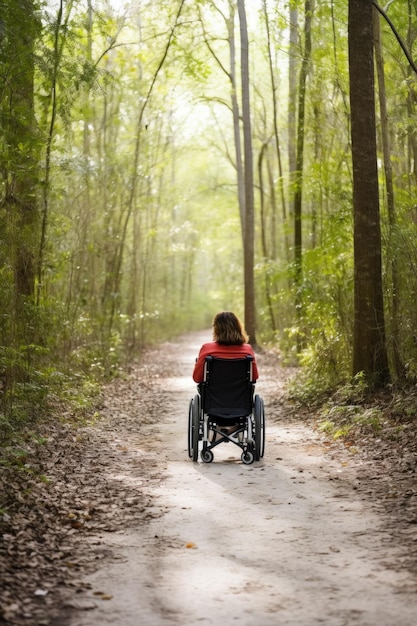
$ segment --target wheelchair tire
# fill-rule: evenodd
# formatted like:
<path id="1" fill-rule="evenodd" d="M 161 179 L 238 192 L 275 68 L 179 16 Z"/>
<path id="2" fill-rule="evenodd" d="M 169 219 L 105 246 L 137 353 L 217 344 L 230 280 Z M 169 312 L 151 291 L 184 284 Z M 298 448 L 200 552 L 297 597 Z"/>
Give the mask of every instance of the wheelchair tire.
<path id="1" fill-rule="evenodd" d="M 255 439 L 254 450 L 254 460 L 258 461 L 264 456 L 265 444 L 265 429 L 264 406 L 262 398 L 258 395 L 255 395 L 254 400 L 254 426 L 255 434 L 254 441 Z"/>
<path id="2" fill-rule="evenodd" d="M 188 454 L 189 458 L 192 458 L 193 452 L 193 405 L 194 399 L 191 399 L 189 404 L 188 425 Z"/>
<path id="3" fill-rule="evenodd" d="M 206 463 L 210 463 L 213 461 L 214 457 L 213 452 L 210 450 L 202 450 L 201 455 L 200 455 L 203 462 Z"/>
<path id="4" fill-rule="evenodd" d="M 241 456 L 241 459 L 243 463 L 248 465 L 253 463 L 255 459 L 254 454 L 249 450 L 247 450 L 243 452 Z"/>
<path id="5" fill-rule="evenodd" d="M 192 404 L 192 456 L 193 462 L 198 462 L 198 448 L 200 436 L 200 427 L 201 405 L 201 398 L 197 393 L 194 397 Z"/>
<path id="6" fill-rule="evenodd" d="M 262 399 L 263 398 L 260 398 L 261 404 L 261 438 L 260 453 L 260 457 L 262 458 L 264 457 L 265 449 L 265 443 L 266 439 L 265 434 L 265 414 L 264 403 Z"/>

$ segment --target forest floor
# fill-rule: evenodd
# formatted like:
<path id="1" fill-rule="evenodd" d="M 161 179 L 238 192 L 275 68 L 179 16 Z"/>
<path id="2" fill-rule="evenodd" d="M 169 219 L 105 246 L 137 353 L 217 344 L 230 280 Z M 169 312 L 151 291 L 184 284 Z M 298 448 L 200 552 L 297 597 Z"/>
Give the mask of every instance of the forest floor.
<path id="1" fill-rule="evenodd" d="M 191 463 L 187 453 L 188 402 L 196 390 L 190 376 L 197 351 L 210 334 L 195 333 L 149 350 L 126 375 L 105 387 L 99 414 L 82 424 L 65 419 L 31 429 L 24 442 L 6 447 L 0 469 L 0 623 L 21 626 L 175 626 L 179 625 L 300 626 L 414 626 L 417 613 L 417 489 L 416 478 L 417 440 L 415 415 L 390 419 L 390 404 L 385 402 L 386 423 L 377 436 L 359 429 L 354 438 L 334 441 L 316 429 L 316 416 L 298 408 L 289 400 L 286 383 L 297 371 L 281 367 L 278 357 L 264 352 L 257 357 L 260 373 L 257 389 L 266 406 L 266 449 L 263 461 L 243 466 L 237 446 L 223 444 L 216 449 L 213 464 Z"/>

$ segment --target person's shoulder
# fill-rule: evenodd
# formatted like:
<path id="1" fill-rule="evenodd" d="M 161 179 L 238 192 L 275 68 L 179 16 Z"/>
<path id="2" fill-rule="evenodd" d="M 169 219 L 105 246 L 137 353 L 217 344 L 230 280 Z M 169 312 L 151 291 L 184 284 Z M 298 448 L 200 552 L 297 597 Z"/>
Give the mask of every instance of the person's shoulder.
<path id="1" fill-rule="evenodd" d="M 217 343 L 215 342 L 206 342 L 208 343 L 204 343 L 201 347 L 200 352 L 208 353 L 217 347 Z"/>

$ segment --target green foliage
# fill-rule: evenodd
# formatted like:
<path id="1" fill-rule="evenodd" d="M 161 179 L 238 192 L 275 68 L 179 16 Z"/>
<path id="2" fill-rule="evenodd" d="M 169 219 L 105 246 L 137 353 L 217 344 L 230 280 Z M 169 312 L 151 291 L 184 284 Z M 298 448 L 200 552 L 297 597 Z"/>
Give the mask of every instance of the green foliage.
<path id="1" fill-rule="evenodd" d="M 292 382 L 291 393 L 294 400 L 303 406 L 313 407 L 316 411 L 317 429 L 335 440 L 340 439 L 354 440 L 356 436 L 369 434 L 374 436 L 381 432 L 385 424 L 385 417 L 383 405 L 379 407 L 372 395 L 364 376 L 360 373 L 347 383 L 340 385 L 331 393 L 328 385 L 320 386 L 320 380 L 308 378 L 307 371 L 302 371 L 301 376 Z"/>
<path id="2" fill-rule="evenodd" d="M 384 417 L 382 413 L 379 409 L 374 407 L 365 409 L 357 406 L 334 406 L 321 411 L 318 424 L 319 431 L 326 433 L 334 439 L 345 438 L 349 436 L 353 436 L 358 433 L 370 433 L 376 435 L 382 430 L 382 425 Z"/>
<path id="3" fill-rule="evenodd" d="M 273 296 L 273 305 L 276 310 L 275 317 L 279 322 L 276 332 L 285 359 L 303 366 L 304 371 L 303 382 L 307 394 L 323 392 L 349 380 L 350 372 L 352 333 L 353 279 L 352 252 L 349 230 L 350 226 L 350 217 L 347 211 L 327 217 L 323 243 L 305 252 L 303 258 L 303 278 L 298 290 L 299 309 L 294 309 L 295 295 L 294 288 L 288 290 L 288 283 L 294 284 L 292 266 L 287 270 L 282 266 L 280 271 L 270 275 L 269 281 L 275 286 L 281 285 L 279 292 Z M 265 318 L 267 314 L 266 309 L 261 309 Z"/>
<path id="4" fill-rule="evenodd" d="M 417 232 L 416 209 L 414 205 L 399 203 L 397 211 L 397 221 L 395 225 L 384 229 L 384 245 L 386 253 L 385 272 L 385 285 L 387 309 L 387 339 L 391 355 L 395 344 L 400 354 L 404 369 L 404 371 L 396 372 L 393 364 L 392 370 L 396 377 L 400 379 L 404 377 L 411 381 L 417 380 L 417 348 L 413 330 L 417 323 L 417 317 L 415 303 L 417 295 L 417 253 L 416 238 Z M 394 269 L 396 271 L 395 294 L 397 308 L 394 313 L 393 273 Z"/>

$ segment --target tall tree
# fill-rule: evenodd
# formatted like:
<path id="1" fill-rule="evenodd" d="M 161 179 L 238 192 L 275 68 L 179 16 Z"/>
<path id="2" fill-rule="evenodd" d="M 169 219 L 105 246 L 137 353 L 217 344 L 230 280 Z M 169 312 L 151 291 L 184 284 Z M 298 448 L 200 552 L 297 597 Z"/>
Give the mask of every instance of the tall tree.
<path id="1" fill-rule="evenodd" d="M 244 243 L 245 219 L 245 193 L 244 166 L 242 152 L 241 129 L 241 114 L 239 100 L 239 92 L 236 73 L 236 50 L 235 21 L 236 11 L 235 0 L 228 0 L 228 14 L 215 2 L 210 2 L 214 9 L 222 18 L 225 24 L 227 31 L 227 39 L 229 51 L 229 69 L 224 65 L 220 57 L 215 51 L 206 31 L 204 26 L 204 22 L 201 11 L 199 17 L 203 30 L 205 43 L 211 54 L 221 70 L 227 77 L 230 83 L 231 108 L 233 119 L 233 133 L 234 139 L 235 161 L 234 166 L 236 170 L 238 199 L 243 245 Z M 229 106 L 225 100 L 224 105 Z"/>
<path id="2" fill-rule="evenodd" d="M 3 139 L 2 170 L 5 180 L 5 196 L 4 200 L 8 215 L 7 222 L 11 229 L 11 256 L 14 272 L 16 303 L 21 302 L 21 297 L 33 297 L 35 288 L 37 239 L 39 232 L 39 213 L 38 198 L 40 178 L 40 170 L 39 165 L 41 148 L 34 108 L 34 47 L 39 31 L 40 25 L 34 0 L 24 0 L 16 4 L 10 1 L 3 3 L 2 28 L 3 41 L 2 76 L 5 80 L 1 90 L 2 96 L 2 119 Z"/>
<path id="3" fill-rule="evenodd" d="M 275 71 L 273 57 L 271 35 L 271 31 L 266 0 L 263 0 L 263 13 L 265 22 L 265 26 L 267 38 L 267 55 L 269 71 L 271 83 L 273 118 L 273 133 L 274 137 L 279 179 L 278 186 L 281 199 L 282 211 L 282 218 L 284 230 L 285 251 L 287 255 L 287 259 L 289 259 L 289 247 L 287 227 L 287 210 L 284 186 L 284 179 L 282 159 L 282 154 L 280 136 L 278 124 L 278 87 L 276 83 Z M 272 257 L 276 259 L 276 244 L 275 240 L 276 234 L 275 232 L 276 228 L 275 220 L 276 216 L 275 205 L 272 218 L 273 237 L 272 242 Z M 275 194 L 271 194 L 271 201 L 275 204 Z"/>
<path id="4" fill-rule="evenodd" d="M 245 199 L 244 259 L 244 295 L 245 325 L 252 345 L 256 345 L 256 320 L 255 297 L 254 268 L 254 198 L 252 142 L 249 69 L 249 47 L 246 12 L 244 0 L 237 0 L 240 26 L 241 52 L 242 109 L 244 150 Z"/>
<path id="5" fill-rule="evenodd" d="M 385 335 L 382 276 L 382 261 L 376 139 L 374 81 L 373 26 L 373 0 L 349 0 L 348 33 L 351 121 L 353 176 L 354 250 L 354 329 L 353 352 L 353 374 L 364 373 L 369 384 L 380 387 L 388 381 L 389 374 Z"/>
<path id="6" fill-rule="evenodd" d="M 19 394 L 19 382 L 27 379 L 32 354 L 39 336 L 39 317 L 35 311 L 36 258 L 39 241 L 39 196 L 41 176 L 40 159 L 42 145 L 34 107 L 35 48 L 40 31 L 40 23 L 37 11 L 37 3 L 33 0 L 23 0 L 17 3 L 11 0 L 0 3 L 0 174 L 1 178 L 0 193 L 0 369 L 0 413 L 8 417 L 12 414 L 15 394 Z"/>
<path id="7" fill-rule="evenodd" d="M 73 2 L 68 2 L 66 8 L 66 15 L 64 15 L 64 1 L 60 0 L 53 30 L 53 53 L 50 72 L 49 121 L 47 125 L 45 147 L 44 170 L 44 178 L 42 188 L 42 208 L 41 227 L 39 247 L 37 255 L 37 289 L 36 300 L 38 307 L 40 303 L 42 287 L 49 215 L 49 192 L 51 172 L 52 146 L 54 135 L 58 109 L 58 73 L 65 46 L 65 36 L 62 34 L 67 31 L 69 19 L 71 14 Z"/>
<path id="8" fill-rule="evenodd" d="M 305 0 L 304 11 L 304 47 L 299 79 L 298 104 L 298 112 L 296 154 L 296 167 L 294 183 L 294 247 L 295 277 L 297 292 L 298 295 L 302 277 L 302 190 L 303 180 L 305 123 L 306 117 L 305 108 L 306 102 L 307 80 L 311 56 L 312 45 L 311 34 L 312 15 L 314 8 L 314 0 Z M 297 297 L 296 304 L 298 309 L 300 304 Z"/>
<path id="9" fill-rule="evenodd" d="M 295 0 L 291 0 L 289 4 L 289 43 L 288 66 L 289 89 L 288 90 L 288 164 L 290 179 L 292 182 L 295 178 L 296 166 L 296 110 L 297 78 L 298 56 L 298 9 Z M 293 197 L 291 199 L 293 206 Z"/>
<path id="10" fill-rule="evenodd" d="M 381 138 L 385 177 L 386 199 L 389 226 L 388 243 L 389 250 L 387 262 L 391 275 L 392 288 L 391 293 L 391 317 L 390 332 L 392 343 L 393 366 L 397 377 L 404 378 L 404 369 L 399 348 L 400 313 L 399 306 L 399 288 L 400 284 L 398 262 L 395 245 L 391 245 L 397 222 L 396 213 L 392 162 L 387 105 L 384 65 L 384 56 L 381 38 L 380 15 L 374 8 L 374 44 L 378 85 Z"/>

